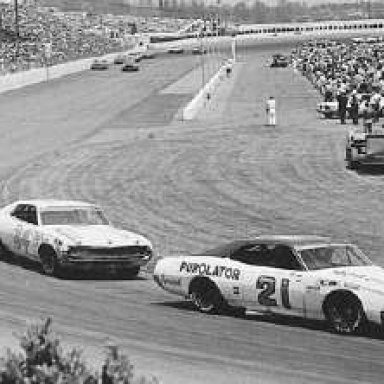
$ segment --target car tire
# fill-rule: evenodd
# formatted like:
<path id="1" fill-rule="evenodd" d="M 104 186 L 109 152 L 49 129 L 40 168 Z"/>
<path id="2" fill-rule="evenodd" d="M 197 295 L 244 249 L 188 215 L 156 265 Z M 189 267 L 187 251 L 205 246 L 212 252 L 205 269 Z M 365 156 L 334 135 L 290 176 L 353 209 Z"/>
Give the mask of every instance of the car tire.
<path id="1" fill-rule="evenodd" d="M 344 293 L 346 294 L 337 294 L 332 296 L 325 302 L 324 309 L 325 314 L 328 324 L 333 332 L 346 335 L 360 332 L 365 328 L 366 322 L 366 317 L 360 300 L 352 294 Z"/>
<path id="2" fill-rule="evenodd" d="M 45 274 L 49 276 L 58 276 L 59 266 L 56 253 L 52 248 L 47 247 L 40 252 L 40 261 L 42 269 L 44 273 Z"/>
<path id="3" fill-rule="evenodd" d="M 358 167 L 357 162 L 352 160 L 349 160 L 347 163 L 347 168 L 350 170 L 356 170 Z"/>
<path id="4" fill-rule="evenodd" d="M 0 242 L 0 260 L 7 260 L 9 258 L 10 254 L 9 250 L 5 247 L 1 241 Z"/>
<path id="5" fill-rule="evenodd" d="M 227 306 L 225 301 L 216 285 L 208 279 L 203 279 L 192 282 L 190 289 L 190 298 L 196 309 L 203 313 L 208 314 L 214 314 L 221 313 Z"/>

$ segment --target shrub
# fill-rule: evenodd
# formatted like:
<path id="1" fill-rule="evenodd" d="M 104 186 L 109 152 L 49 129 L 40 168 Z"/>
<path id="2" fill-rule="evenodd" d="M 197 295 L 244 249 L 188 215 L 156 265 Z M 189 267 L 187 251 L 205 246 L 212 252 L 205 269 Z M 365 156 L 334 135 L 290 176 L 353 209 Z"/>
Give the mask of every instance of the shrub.
<path id="1" fill-rule="evenodd" d="M 134 379 L 134 368 L 127 356 L 121 353 L 118 347 L 114 345 L 107 346 L 107 353 L 102 368 L 101 376 L 88 368 L 82 357 L 82 351 L 74 348 L 65 354 L 59 340 L 52 331 L 51 326 L 52 322 L 49 317 L 40 324 L 31 325 L 20 338 L 21 353 L 16 353 L 7 348 L 5 357 L 0 358 L 0 384 L 97 384 L 101 382 L 101 384 L 158 384 L 156 377 L 149 379 L 145 377 Z"/>

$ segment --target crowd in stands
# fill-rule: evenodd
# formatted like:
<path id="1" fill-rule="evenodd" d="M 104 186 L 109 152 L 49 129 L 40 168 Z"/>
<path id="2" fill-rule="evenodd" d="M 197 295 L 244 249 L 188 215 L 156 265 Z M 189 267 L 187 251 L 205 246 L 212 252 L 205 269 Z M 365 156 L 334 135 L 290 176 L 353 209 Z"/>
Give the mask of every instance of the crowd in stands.
<path id="1" fill-rule="evenodd" d="M 358 124 L 359 117 L 366 119 L 372 119 L 377 122 L 382 113 L 384 98 L 384 43 L 378 39 L 352 39 L 348 41 L 336 41 L 332 40 L 312 41 L 305 43 L 294 50 L 292 56 L 292 62 L 294 67 L 303 73 L 322 94 L 325 102 L 338 101 L 338 105 L 341 123 L 345 123 L 346 118 L 350 118 L 354 124 Z"/>
<path id="2" fill-rule="evenodd" d="M 15 20 L 15 10 L 12 1 L 10 5 L 3 5 L 1 9 L 0 42 L 0 74 L 5 74 L 23 70 L 66 62 L 76 59 L 102 55 L 130 48 L 134 42 L 131 34 L 145 32 L 149 24 L 152 31 L 172 31 L 189 21 L 180 21 L 172 24 L 169 20 L 154 18 L 149 22 L 143 18 L 134 18 L 128 15 L 94 15 L 84 12 L 62 12 L 58 9 L 19 4 L 18 11 L 18 29 Z"/>

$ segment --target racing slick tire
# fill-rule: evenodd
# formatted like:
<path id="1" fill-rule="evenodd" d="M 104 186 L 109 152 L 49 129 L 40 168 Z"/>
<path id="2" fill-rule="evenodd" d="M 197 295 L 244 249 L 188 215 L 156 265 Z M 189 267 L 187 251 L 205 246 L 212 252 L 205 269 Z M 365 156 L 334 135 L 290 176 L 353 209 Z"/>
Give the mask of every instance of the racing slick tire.
<path id="1" fill-rule="evenodd" d="M 192 281 L 189 289 L 190 297 L 192 302 L 196 308 L 198 310 L 203 313 L 210 314 L 216 314 L 224 312 L 224 310 L 228 308 L 227 304 L 216 285 L 210 280 L 206 278 L 197 278 Z"/>
<path id="2" fill-rule="evenodd" d="M 324 303 L 323 308 L 325 316 L 330 327 L 335 333 L 347 335 L 350 334 L 360 333 L 364 330 L 367 324 L 365 313 L 362 305 L 359 299 L 353 294 L 349 292 L 337 292 L 329 295 Z"/>
<path id="3" fill-rule="evenodd" d="M 40 250 L 39 251 L 40 261 L 42 270 L 46 275 L 51 276 L 58 276 L 59 272 L 59 264 L 58 262 L 56 253 L 54 249 L 49 246 L 42 246 Z"/>

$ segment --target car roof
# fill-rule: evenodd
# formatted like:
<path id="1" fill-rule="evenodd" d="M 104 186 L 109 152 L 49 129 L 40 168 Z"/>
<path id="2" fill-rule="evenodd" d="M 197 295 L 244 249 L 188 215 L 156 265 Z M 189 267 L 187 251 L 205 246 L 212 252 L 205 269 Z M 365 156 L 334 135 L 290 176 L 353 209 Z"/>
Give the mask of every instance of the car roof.
<path id="1" fill-rule="evenodd" d="M 331 239 L 329 237 L 313 235 L 263 235 L 254 238 L 237 240 L 220 245 L 212 249 L 196 254 L 195 255 L 213 256 L 222 257 L 227 257 L 241 247 L 249 244 L 252 245 L 262 244 L 269 245 L 285 245 L 294 248 L 301 248 L 311 246 L 317 246 L 331 243 Z"/>
<path id="2" fill-rule="evenodd" d="M 97 205 L 90 203 L 81 201 L 71 200 L 48 199 L 31 199 L 29 200 L 19 200 L 12 204 L 16 205 L 21 204 L 26 204 L 35 205 L 39 207 L 39 208 L 58 207 L 72 207 L 70 206 L 79 207 L 93 207 Z"/>
<path id="3" fill-rule="evenodd" d="M 264 235 L 256 238 L 251 241 L 257 244 L 276 244 L 287 245 L 292 247 L 323 243 L 330 244 L 330 239 L 329 237 L 313 235 Z"/>

